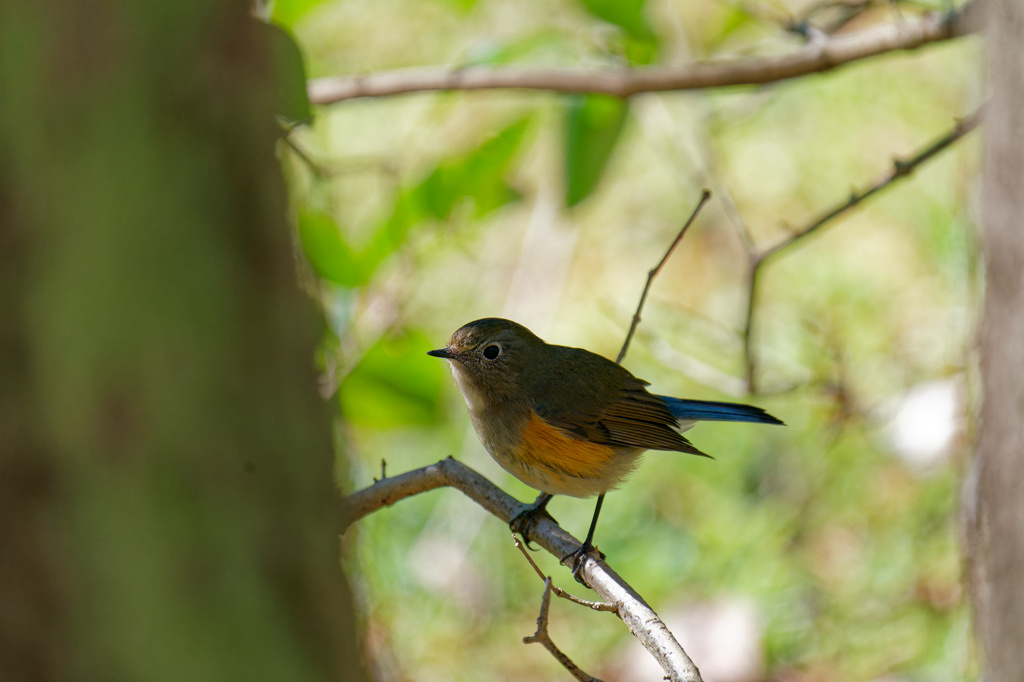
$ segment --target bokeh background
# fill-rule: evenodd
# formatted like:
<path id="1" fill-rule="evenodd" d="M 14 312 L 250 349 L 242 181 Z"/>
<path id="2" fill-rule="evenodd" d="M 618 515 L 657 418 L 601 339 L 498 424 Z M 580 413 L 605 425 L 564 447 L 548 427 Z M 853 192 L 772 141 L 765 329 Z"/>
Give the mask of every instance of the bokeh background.
<path id="1" fill-rule="evenodd" d="M 511 317 L 550 341 L 616 355 L 645 281 L 706 186 L 714 198 L 656 281 L 625 365 L 662 394 L 757 403 L 788 423 L 786 428 L 706 423 L 689 434 L 714 460 L 651 452 L 635 475 L 606 501 L 596 541 L 611 564 L 660 613 L 710 682 L 773 680 L 951 680 L 977 677 L 956 520 L 975 397 L 973 338 L 979 299 L 973 206 L 978 144 L 969 137 L 766 266 L 756 301 L 757 396 L 745 395 L 742 335 L 749 269 L 741 232 L 763 249 L 781 241 L 943 134 L 982 102 L 979 43 L 963 38 L 769 86 L 635 96 L 630 101 L 521 91 L 413 94 L 317 107 L 312 124 L 295 128 L 282 152 L 308 285 L 331 322 L 320 357 L 323 393 L 338 406 L 340 483 L 345 491 L 368 486 L 375 477 L 415 469 L 452 454 L 524 501 L 536 494 L 495 465 L 479 444 L 445 365 L 425 355 L 466 321 L 487 316 Z M 799 49 L 806 39 L 786 24 L 847 33 L 951 8 L 947 3 L 531 0 L 277 0 L 267 8 L 272 20 L 295 34 L 311 78 L 416 67 L 527 66 L 585 69 L 773 55 Z M 544 650 L 519 643 L 533 631 L 543 586 L 512 544 L 507 528 L 454 490 L 440 490 L 403 501 L 358 523 L 344 538 L 345 564 L 356 593 L 369 664 L 379 680 L 568 679 L 568 675 Z M 550 628 L 555 642 L 584 669 L 605 679 L 658 679 L 661 671 L 615 617 L 555 601 Z M 550 510 L 570 533 L 585 534 L 593 502 L 555 497 Z M 551 556 L 535 556 L 560 585 L 582 591 Z"/>

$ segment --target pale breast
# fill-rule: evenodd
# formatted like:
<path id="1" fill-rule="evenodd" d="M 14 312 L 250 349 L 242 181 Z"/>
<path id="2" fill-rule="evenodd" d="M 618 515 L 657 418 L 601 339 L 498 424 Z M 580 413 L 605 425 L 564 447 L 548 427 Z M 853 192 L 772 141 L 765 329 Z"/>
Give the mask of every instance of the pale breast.
<path id="1" fill-rule="evenodd" d="M 476 385 L 467 371 L 461 366 L 459 362 L 449 362 L 454 380 L 462 395 L 471 413 L 475 411 L 482 411 L 486 408 L 485 397 Z"/>

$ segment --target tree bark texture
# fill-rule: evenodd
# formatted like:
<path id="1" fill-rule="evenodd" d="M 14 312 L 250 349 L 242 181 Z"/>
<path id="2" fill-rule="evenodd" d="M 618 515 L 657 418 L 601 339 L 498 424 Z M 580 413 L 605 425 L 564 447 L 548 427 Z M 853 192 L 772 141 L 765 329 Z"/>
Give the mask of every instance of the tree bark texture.
<path id="1" fill-rule="evenodd" d="M 986 268 L 986 290 L 981 339 L 982 407 L 980 416 L 977 461 L 978 472 L 973 546 L 974 586 L 978 622 L 985 655 L 986 679 L 990 682 L 1023 682 L 1024 660 L 1020 650 L 1024 639 L 1024 53 L 1021 48 L 1024 37 L 1024 4 L 1016 0 L 997 0 L 988 7 L 989 68 L 991 99 L 986 111 L 983 211 L 984 223 L 983 239 Z"/>
<path id="2" fill-rule="evenodd" d="M 0 678 L 12 680 L 362 680 L 349 593 L 339 566 L 338 511 L 328 407 L 317 397 L 313 361 L 319 330 L 316 309 L 299 288 L 275 146 L 279 133 L 273 111 L 281 90 L 266 31 L 238 1 L 0 0 L 0 351 Z"/>

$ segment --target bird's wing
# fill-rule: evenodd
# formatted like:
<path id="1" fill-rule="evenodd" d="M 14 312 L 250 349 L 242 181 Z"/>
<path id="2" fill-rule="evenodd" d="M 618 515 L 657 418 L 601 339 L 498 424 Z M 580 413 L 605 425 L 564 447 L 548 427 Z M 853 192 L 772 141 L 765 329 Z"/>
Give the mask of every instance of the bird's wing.
<path id="1" fill-rule="evenodd" d="M 616 447 L 668 450 L 704 455 L 677 431 L 678 420 L 661 397 L 649 393 L 645 387 L 648 383 L 635 377 L 623 368 L 604 358 L 599 370 L 585 375 L 571 369 L 580 365 L 572 362 L 574 353 L 584 353 L 597 358 L 585 350 L 558 347 L 564 356 L 563 361 L 544 374 L 545 385 L 542 390 L 531 391 L 534 396 L 543 395 L 545 400 L 533 400 L 533 409 L 545 421 L 574 437 L 600 444 Z"/>
<path id="2" fill-rule="evenodd" d="M 619 398 L 605 409 L 599 417 L 599 422 L 607 428 L 613 440 L 626 445 L 648 449 L 670 450 L 708 456 L 696 448 L 678 431 L 678 421 L 660 397 L 649 393 L 642 387 L 638 390 L 623 389 L 619 394 Z"/>

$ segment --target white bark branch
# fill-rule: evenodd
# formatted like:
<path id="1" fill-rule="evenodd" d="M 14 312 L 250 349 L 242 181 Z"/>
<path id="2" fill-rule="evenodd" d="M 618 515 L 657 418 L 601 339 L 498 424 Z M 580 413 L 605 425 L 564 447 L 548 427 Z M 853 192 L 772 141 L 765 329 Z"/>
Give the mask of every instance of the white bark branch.
<path id="1" fill-rule="evenodd" d="M 474 470 L 450 457 L 427 467 L 380 480 L 373 485 L 343 498 L 342 533 L 354 522 L 385 506 L 419 493 L 445 486 L 458 489 L 489 512 L 506 523 L 529 506 L 514 499 Z M 673 635 L 643 598 L 604 562 L 591 555 L 586 558 L 582 571 L 587 582 L 603 600 L 616 606 L 616 613 L 633 634 L 664 668 L 667 679 L 677 682 L 701 682 L 699 671 Z M 530 538 L 554 556 L 561 558 L 573 552 L 582 544 L 547 516 L 541 516 L 533 526 Z"/>
<path id="2" fill-rule="evenodd" d="M 916 20 L 875 26 L 864 30 L 809 41 L 802 49 L 793 53 L 777 56 L 722 60 L 677 66 L 590 71 L 560 69 L 471 67 L 462 69 L 428 69 L 404 70 L 367 75 L 327 77 L 311 80 L 308 85 L 311 103 L 324 105 L 362 97 L 379 97 L 426 91 L 501 89 L 526 89 L 573 93 L 601 93 L 625 98 L 639 93 L 701 89 L 769 83 L 830 70 L 848 63 L 895 51 L 911 50 L 978 30 L 975 8 L 981 0 L 976 0 L 962 10 L 951 14 L 929 13 Z"/>

